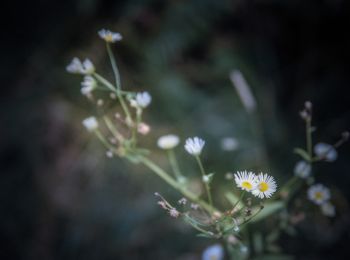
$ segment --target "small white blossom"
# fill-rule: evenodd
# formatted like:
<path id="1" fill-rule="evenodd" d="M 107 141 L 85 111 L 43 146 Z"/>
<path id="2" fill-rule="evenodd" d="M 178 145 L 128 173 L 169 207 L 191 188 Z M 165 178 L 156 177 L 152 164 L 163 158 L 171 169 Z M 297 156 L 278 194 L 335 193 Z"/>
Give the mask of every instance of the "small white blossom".
<path id="1" fill-rule="evenodd" d="M 307 192 L 308 198 L 310 200 L 314 202 L 314 203 L 318 205 L 322 205 L 323 204 L 329 200 L 331 196 L 330 191 L 328 188 L 321 184 L 315 184 L 309 188 Z"/>
<path id="2" fill-rule="evenodd" d="M 296 166 L 295 164 L 294 173 L 295 175 L 301 178 L 305 178 L 304 179 L 309 177 L 311 173 L 311 165 L 305 161 L 302 160 L 302 161 L 297 162 Z"/>
<path id="3" fill-rule="evenodd" d="M 270 198 L 272 195 L 277 189 L 277 185 L 273 177 L 266 174 L 260 173 L 257 177 L 257 183 L 256 190 L 255 188 L 252 192 L 252 194 L 260 198 L 261 199 L 266 198 Z"/>
<path id="4" fill-rule="evenodd" d="M 317 156 L 325 160 L 325 161 L 332 162 L 336 160 L 338 155 L 337 151 L 336 150 L 332 145 L 325 143 L 319 143 L 314 146 L 314 151 Z"/>
<path id="5" fill-rule="evenodd" d="M 82 64 L 83 68 L 83 69 L 82 73 L 86 75 L 93 74 L 95 72 L 95 68 L 93 64 L 90 59 L 85 59 Z"/>
<path id="6" fill-rule="evenodd" d="M 72 60 L 66 67 L 67 72 L 75 74 L 82 74 L 83 72 L 83 66 L 79 58 L 75 57 Z"/>
<path id="7" fill-rule="evenodd" d="M 335 207 L 332 203 L 328 202 L 326 202 L 321 205 L 321 210 L 324 215 L 330 217 L 334 217 L 335 215 Z"/>
<path id="8" fill-rule="evenodd" d="M 97 129 L 98 127 L 98 123 L 95 117 L 89 117 L 85 119 L 82 122 L 86 129 L 90 132 L 91 132 Z"/>
<path id="9" fill-rule="evenodd" d="M 147 92 L 140 92 L 142 93 L 137 93 L 135 99 L 130 101 L 132 106 L 140 107 L 141 108 L 145 108 L 150 104 L 152 99 L 151 95 Z"/>
<path id="10" fill-rule="evenodd" d="M 101 38 L 107 42 L 114 43 L 117 41 L 123 40 L 122 39 L 122 35 L 120 33 L 109 31 L 111 30 L 104 29 L 100 29 L 102 30 L 98 31 L 98 34 L 100 37 Z"/>
<path id="11" fill-rule="evenodd" d="M 180 141 L 179 137 L 175 135 L 169 134 L 170 135 L 165 135 L 160 137 L 157 142 L 158 147 L 165 150 L 172 149 L 176 147 L 179 143 Z"/>
<path id="12" fill-rule="evenodd" d="M 192 155 L 196 156 L 200 155 L 205 144 L 205 141 L 202 139 L 198 137 L 193 137 L 195 138 L 188 138 L 186 141 L 185 146 L 184 146 L 187 152 Z"/>
<path id="13" fill-rule="evenodd" d="M 220 260 L 224 259 L 224 252 L 223 247 L 219 244 L 214 244 L 214 245 L 207 247 L 204 251 L 202 255 L 202 260 Z"/>
<path id="14" fill-rule="evenodd" d="M 199 209 L 199 205 L 194 203 L 191 203 L 190 207 L 192 208 L 190 209 L 197 210 Z"/>
<path id="15" fill-rule="evenodd" d="M 107 150 L 109 151 L 106 151 L 106 155 L 108 158 L 112 158 L 113 156 L 113 152 L 111 150 Z"/>
<path id="16" fill-rule="evenodd" d="M 237 186 L 243 190 L 250 192 L 257 188 L 257 180 L 256 176 L 253 172 L 241 171 L 243 172 L 238 172 L 235 174 L 234 175 L 235 181 Z"/>
<path id="17" fill-rule="evenodd" d="M 94 73 L 95 69 L 95 68 L 92 62 L 88 59 L 85 59 L 82 63 L 76 56 L 71 62 L 71 63 L 67 65 L 66 69 L 69 73 L 80 74 L 88 75 Z"/>
<path id="18" fill-rule="evenodd" d="M 209 183 L 210 181 L 210 176 L 206 175 L 205 174 L 202 178 L 202 181 L 205 183 Z"/>
<path id="19" fill-rule="evenodd" d="M 91 92 L 95 89 L 97 85 L 96 81 L 93 77 L 89 76 L 85 76 L 84 79 L 85 80 L 81 83 L 82 89 L 81 87 L 81 92 L 82 94 L 87 96 L 91 94 Z"/>
<path id="20" fill-rule="evenodd" d="M 187 201 L 187 199 L 186 198 L 182 198 L 177 202 L 181 205 L 186 205 Z"/>
<path id="21" fill-rule="evenodd" d="M 221 139 L 221 146 L 222 150 L 227 151 L 233 151 L 237 150 L 237 149 L 239 145 L 238 141 L 235 138 L 231 137 L 226 137 Z"/>

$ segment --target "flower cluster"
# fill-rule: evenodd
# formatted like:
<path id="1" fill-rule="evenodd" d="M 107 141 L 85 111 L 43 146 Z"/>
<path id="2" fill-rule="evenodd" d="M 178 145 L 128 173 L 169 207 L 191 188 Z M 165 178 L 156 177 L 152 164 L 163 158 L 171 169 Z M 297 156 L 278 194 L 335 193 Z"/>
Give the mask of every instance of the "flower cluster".
<path id="1" fill-rule="evenodd" d="M 90 116 L 82 121 L 83 126 L 100 140 L 106 149 L 106 157 L 111 158 L 117 156 L 125 158 L 131 162 L 142 164 L 184 196 L 178 202 L 178 208 L 174 207 L 158 193 L 154 193 L 159 199 L 157 203 L 162 208 L 173 218 L 181 218 L 196 229 L 204 237 L 226 240 L 228 247 L 228 252 L 234 251 L 245 257 L 251 252 L 249 242 L 240 231 L 250 220 L 259 221 L 293 203 L 284 203 L 300 189 L 301 185 L 294 185 L 299 181 L 305 182 L 309 187 L 307 191 L 307 198 L 318 206 L 325 216 L 335 216 L 335 206 L 330 202 L 331 196 L 330 190 L 322 184 L 315 184 L 312 175 L 313 163 L 319 161 L 334 162 L 338 156 L 336 148 L 349 139 L 350 134 L 346 131 L 340 140 L 333 145 L 325 143 L 318 143 L 313 146 L 312 139 L 312 133 L 315 129 L 312 125 L 312 103 L 308 101 L 300 114 L 306 125 L 306 149 L 296 147 L 295 151 L 301 158 L 294 167 L 294 177 L 281 188 L 280 196 L 274 201 L 258 201 L 258 206 L 250 196 L 243 201 L 244 194 L 249 193 L 260 199 L 271 198 L 277 190 L 277 184 L 274 177 L 262 172 L 256 174 L 251 171 L 239 171 L 234 175 L 230 173 L 226 174 L 227 179 L 234 180 L 238 188 L 242 190 L 239 199 L 232 191 L 225 194 L 232 207 L 225 211 L 219 210 L 212 197 L 213 191 L 218 190 L 211 187 L 215 172 L 207 173 L 201 155 L 206 142 L 197 136 L 185 139 L 184 150 L 196 160 L 201 176 L 200 186 L 196 191 L 191 185 L 191 177 L 183 174 L 176 158 L 175 149 L 180 144 L 180 138 L 176 135 L 170 134 L 159 137 L 156 145 L 167 154 L 172 173 L 168 171 L 152 160 L 148 150 L 141 146 L 138 138 L 149 133 L 151 127 L 142 120 L 143 111 L 152 103 L 152 97 L 147 91 L 141 92 L 135 92 L 125 91 L 122 86 L 118 69 L 110 44 L 122 40 L 121 34 L 104 29 L 98 31 L 98 36 L 106 42 L 106 47 L 111 63 L 115 80 L 115 85 L 96 72 L 94 64 L 88 59 L 82 61 L 75 57 L 66 68 L 67 72 L 83 75 L 80 92 L 99 107 L 105 106 L 109 103 L 101 99 L 95 99 L 92 94 L 100 89 L 108 92 L 110 98 L 114 101 L 118 101 L 123 112 L 114 113 L 113 119 L 107 112 L 100 118 Z M 222 245 L 216 244 L 209 247 L 203 252 L 202 259 L 220 260 L 224 258 L 225 253 Z M 239 141 L 232 137 L 226 137 L 221 140 L 221 147 L 223 151 L 236 151 L 240 146 Z M 231 75 L 234 83 L 245 89 L 242 75 L 236 73 Z M 285 226 L 283 217 L 280 213 L 276 219 L 280 221 L 280 227 Z M 266 209 L 260 218 L 255 218 L 264 208 Z"/>
<path id="2" fill-rule="evenodd" d="M 277 189 L 277 185 L 273 177 L 266 174 L 261 173 L 258 175 L 256 175 L 252 172 L 243 171 L 241 172 L 237 172 L 234 176 L 236 184 L 238 187 L 245 191 L 251 192 L 254 196 L 258 197 L 261 199 L 266 198 L 270 198 L 272 195 Z"/>

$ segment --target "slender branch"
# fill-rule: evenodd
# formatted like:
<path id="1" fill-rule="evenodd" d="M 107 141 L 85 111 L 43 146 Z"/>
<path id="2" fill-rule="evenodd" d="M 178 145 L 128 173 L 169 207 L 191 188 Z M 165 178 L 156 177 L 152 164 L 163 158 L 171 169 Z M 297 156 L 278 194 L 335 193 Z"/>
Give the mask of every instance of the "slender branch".
<path id="1" fill-rule="evenodd" d="M 206 189 L 207 194 L 209 203 L 212 207 L 213 204 L 212 203 L 212 198 L 211 196 L 209 183 L 204 181 L 204 182 Z M 195 156 L 196 159 L 200 169 L 203 178 L 206 176 L 203 165 L 199 156 Z"/>
<path id="2" fill-rule="evenodd" d="M 174 174 L 178 181 L 181 182 L 183 179 L 184 181 L 184 176 L 181 174 L 175 154 L 173 149 L 169 149 L 167 152 L 169 161 L 172 168 Z"/>
<path id="3" fill-rule="evenodd" d="M 120 92 L 121 88 L 121 84 L 119 71 L 117 65 L 112 51 L 109 43 L 106 43 L 107 52 L 111 63 L 113 72 L 115 78 L 116 88 L 120 91 L 116 91 L 117 96 L 120 103 L 123 109 L 127 119 L 127 122 L 131 123 L 132 121 L 132 119 L 130 113 L 126 104 L 123 97 Z"/>
<path id="4" fill-rule="evenodd" d="M 142 163 L 150 169 L 161 178 L 171 186 L 175 189 L 181 193 L 186 197 L 192 201 L 198 204 L 203 208 L 210 213 L 218 212 L 220 213 L 221 212 L 211 205 L 200 199 L 199 199 L 197 195 L 188 190 L 177 182 L 167 173 L 157 165 L 149 159 L 145 157 L 141 157 L 140 159 Z"/>

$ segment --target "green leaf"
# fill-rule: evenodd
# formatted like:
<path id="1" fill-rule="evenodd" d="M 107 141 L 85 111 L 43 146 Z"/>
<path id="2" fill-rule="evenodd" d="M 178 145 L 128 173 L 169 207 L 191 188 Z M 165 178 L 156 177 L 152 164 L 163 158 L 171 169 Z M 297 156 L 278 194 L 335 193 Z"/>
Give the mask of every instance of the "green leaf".
<path id="1" fill-rule="evenodd" d="M 264 207 L 259 214 L 252 219 L 251 222 L 258 222 L 275 213 L 280 210 L 284 208 L 285 204 L 282 202 L 276 201 L 278 202 L 273 202 L 265 204 Z"/>
<path id="2" fill-rule="evenodd" d="M 300 148 L 295 148 L 294 151 L 294 153 L 298 154 L 300 156 L 305 160 L 309 162 L 311 161 L 311 159 L 308 153 L 304 150 Z"/>
<path id="3" fill-rule="evenodd" d="M 236 204 L 239 199 L 239 197 L 235 195 L 235 194 L 231 192 L 227 192 L 225 195 L 226 199 L 232 204 L 233 207 Z M 242 201 L 240 201 L 237 206 L 239 208 L 243 207 L 244 205 Z"/>

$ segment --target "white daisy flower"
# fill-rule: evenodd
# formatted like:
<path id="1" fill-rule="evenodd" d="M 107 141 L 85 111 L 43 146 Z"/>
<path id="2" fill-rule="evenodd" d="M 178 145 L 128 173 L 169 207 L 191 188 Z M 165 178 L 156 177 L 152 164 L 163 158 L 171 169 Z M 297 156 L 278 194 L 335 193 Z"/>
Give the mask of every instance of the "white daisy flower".
<path id="1" fill-rule="evenodd" d="M 338 155 L 337 151 L 336 150 L 332 145 L 325 143 L 319 143 L 314 146 L 314 151 L 317 156 L 325 160 L 325 161 L 332 162 L 336 160 Z"/>
<path id="2" fill-rule="evenodd" d="M 321 210 L 324 215 L 330 217 L 334 217 L 335 215 L 335 207 L 332 203 L 328 202 L 326 202 L 321 205 Z"/>
<path id="3" fill-rule="evenodd" d="M 179 143 L 180 140 L 178 136 L 170 134 L 169 135 L 165 135 L 160 137 L 157 142 L 158 147 L 159 147 L 166 150 L 175 148 Z"/>
<path id="4" fill-rule="evenodd" d="M 151 95 L 147 92 L 140 92 L 142 93 L 137 93 L 135 99 L 130 101 L 132 106 L 136 106 L 141 108 L 145 108 L 150 104 L 152 99 Z"/>
<path id="5" fill-rule="evenodd" d="M 82 89 L 81 87 L 81 92 L 82 94 L 87 96 L 91 94 L 91 92 L 95 89 L 97 85 L 96 81 L 93 77 L 89 76 L 85 76 L 84 79 L 85 80 L 81 83 Z"/>
<path id="6" fill-rule="evenodd" d="M 195 138 L 188 138 L 186 141 L 185 146 L 184 146 L 187 152 L 192 155 L 196 156 L 200 155 L 203 148 L 205 144 L 205 141 L 202 139 L 198 137 L 193 137 Z"/>
<path id="7" fill-rule="evenodd" d="M 265 197 L 266 198 L 270 198 L 277 188 L 277 185 L 273 177 L 266 174 L 261 173 L 256 177 L 257 179 L 257 185 L 256 189 L 252 191 L 253 195 L 254 195 L 262 199 Z"/>
<path id="8" fill-rule="evenodd" d="M 123 40 L 122 39 L 122 35 L 120 33 L 109 31 L 111 30 L 104 29 L 100 29 L 102 30 L 98 31 L 98 34 L 100 37 L 101 38 L 107 42 L 114 43 L 117 41 Z"/>
<path id="9" fill-rule="evenodd" d="M 83 120 L 82 123 L 89 132 L 91 132 L 97 129 L 98 127 L 98 123 L 95 117 L 91 116 L 93 117 L 89 117 Z"/>
<path id="10" fill-rule="evenodd" d="M 323 204 L 329 200 L 331 196 L 330 191 L 328 188 L 321 184 L 315 184 L 310 187 L 307 192 L 308 199 L 312 201 L 316 204 L 318 205 L 322 205 Z"/>
<path id="11" fill-rule="evenodd" d="M 297 162 L 296 166 L 295 164 L 294 173 L 295 175 L 301 178 L 305 178 L 304 179 L 309 177 L 311 173 L 311 165 L 305 161 L 302 160 L 302 161 Z"/>
<path id="12" fill-rule="evenodd" d="M 220 260 L 224 259 L 224 252 L 223 247 L 219 244 L 214 244 L 214 245 L 207 247 L 204 251 L 202 255 L 202 260 Z"/>
<path id="13" fill-rule="evenodd" d="M 235 181 L 238 187 L 241 188 L 241 189 L 249 192 L 254 190 L 257 186 L 257 181 L 256 176 L 253 172 L 241 171 L 243 172 L 238 172 L 235 174 L 234 175 Z"/>
<path id="14" fill-rule="evenodd" d="M 83 66 L 79 58 L 75 57 L 72 60 L 66 67 L 67 72 L 75 74 L 82 74 L 83 70 Z"/>
<path id="15" fill-rule="evenodd" d="M 221 146 L 222 150 L 227 151 L 232 151 L 237 150 L 237 149 L 239 145 L 238 141 L 235 138 L 231 137 L 226 137 L 221 139 Z"/>

